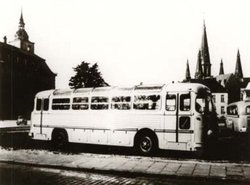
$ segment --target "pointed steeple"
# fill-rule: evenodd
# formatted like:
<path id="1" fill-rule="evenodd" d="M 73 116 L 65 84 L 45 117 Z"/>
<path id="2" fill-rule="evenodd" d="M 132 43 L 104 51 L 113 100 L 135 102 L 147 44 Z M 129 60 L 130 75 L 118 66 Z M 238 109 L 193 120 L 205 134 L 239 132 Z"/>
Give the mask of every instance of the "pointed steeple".
<path id="1" fill-rule="evenodd" d="M 24 26 L 25 28 L 25 24 L 24 22 L 22 10 L 21 11 L 21 15 L 19 21 L 19 27 L 17 32 L 16 33 L 15 38 L 18 39 L 25 41 L 28 41 L 29 39 L 29 35 L 28 37 L 27 31 L 26 33 Z"/>
<path id="2" fill-rule="evenodd" d="M 203 33 L 201 45 L 201 58 L 202 62 L 201 60 L 202 69 L 204 77 L 210 77 L 211 75 L 211 67 L 209 51 L 208 43 L 207 38 L 206 27 L 205 22 L 204 20 L 203 27 Z"/>
<path id="3" fill-rule="evenodd" d="M 223 62 L 221 58 L 220 66 L 219 75 L 224 75 L 224 73 Z"/>
<path id="4" fill-rule="evenodd" d="M 235 76 L 238 78 L 243 78 L 243 73 L 241 64 L 240 53 L 238 49 L 237 56 L 236 65 L 235 72 Z"/>
<path id="5" fill-rule="evenodd" d="M 19 21 L 19 29 L 24 29 L 25 25 L 23 18 L 23 13 L 21 9 L 21 15 Z"/>
<path id="6" fill-rule="evenodd" d="M 29 36 L 25 29 L 25 25 L 23 17 L 23 12 L 21 9 L 21 13 L 19 21 L 18 29 L 15 35 L 15 40 L 11 42 L 11 44 L 27 52 L 34 53 L 34 43 L 29 41 Z"/>
<path id="7" fill-rule="evenodd" d="M 201 56 L 201 52 L 199 49 L 197 60 L 196 70 L 195 75 L 195 79 L 201 79 L 203 76 L 202 68 L 201 59 L 202 61 Z"/>
<path id="8" fill-rule="evenodd" d="M 189 66 L 189 62 L 187 59 L 186 70 L 186 75 L 185 80 L 188 81 L 191 79 L 190 70 Z"/>

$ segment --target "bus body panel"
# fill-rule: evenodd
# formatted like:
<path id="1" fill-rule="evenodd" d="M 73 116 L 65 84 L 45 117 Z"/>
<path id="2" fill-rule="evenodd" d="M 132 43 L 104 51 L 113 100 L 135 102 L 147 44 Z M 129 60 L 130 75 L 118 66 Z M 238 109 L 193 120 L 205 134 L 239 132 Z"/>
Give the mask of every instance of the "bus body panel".
<path id="1" fill-rule="evenodd" d="M 60 91 L 54 90 L 41 92 L 36 95 L 35 103 L 31 118 L 32 123 L 30 133 L 34 139 L 43 140 L 52 140 L 53 131 L 56 129 L 64 129 L 67 133 L 69 142 L 124 146 L 135 146 L 135 137 L 137 133 L 145 129 L 150 130 L 156 135 L 158 142 L 159 149 L 169 149 L 194 151 L 202 147 L 204 142 L 204 122 L 200 113 L 198 114 L 195 108 L 196 97 L 200 90 L 209 91 L 205 86 L 198 84 L 171 84 L 168 86 L 165 85 L 153 90 L 151 87 L 145 90 L 138 88 L 140 90 L 132 89 L 125 89 L 125 91 L 118 91 L 107 88 L 103 92 L 97 88 L 95 91 L 90 88 L 86 89 L 75 90 L 75 95 L 73 91 Z M 144 104 L 148 103 L 152 99 L 145 99 L 151 96 L 148 95 L 154 95 L 158 100 L 158 104 L 156 110 L 135 110 L 133 107 L 138 98 L 143 98 Z M 171 112 L 166 110 L 166 98 L 168 93 L 176 94 L 176 110 Z M 128 104 L 131 108 L 128 110 L 121 110 L 111 109 L 110 107 L 114 98 L 119 99 L 118 96 L 123 96 L 123 102 L 113 103 L 114 104 Z M 181 95 L 190 97 L 189 103 L 189 110 L 181 110 Z M 87 110 L 73 110 L 72 107 L 76 98 L 84 97 L 74 104 L 78 105 L 83 104 Z M 110 108 L 103 110 L 92 110 L 92 103 L 97 107 L 101 104 L 107 104 Z M 38 104 L 46 105 L 45 100 L 49 103 L 47 110 L 37 109 Z M 67 110 L 53 110 L 53 102 L 57 107 L 70 106 Z M 105 103 L 96 103 L 92 102 L 93 97 Z M 129 96 L 129 103 L 127 101 L 125 96 Z M 110 98 L 106 103 L 105 97 Z"/>

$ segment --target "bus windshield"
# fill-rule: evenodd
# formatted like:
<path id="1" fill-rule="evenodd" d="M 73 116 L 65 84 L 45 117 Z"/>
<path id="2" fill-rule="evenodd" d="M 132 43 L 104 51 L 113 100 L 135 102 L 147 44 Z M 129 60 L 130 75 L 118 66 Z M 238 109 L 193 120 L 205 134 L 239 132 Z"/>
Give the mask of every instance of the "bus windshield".
<path id="1" fill-rule="evenodd" d="M 203 95 L 198 95 L 196 99 L 195 106 L 196 111 L 202 114 L 204 114 L 206 112 L 212 112 L 213 110 L 213 106 L 212 99 L 210 95 L 206 95 L 202 94 Z"/>

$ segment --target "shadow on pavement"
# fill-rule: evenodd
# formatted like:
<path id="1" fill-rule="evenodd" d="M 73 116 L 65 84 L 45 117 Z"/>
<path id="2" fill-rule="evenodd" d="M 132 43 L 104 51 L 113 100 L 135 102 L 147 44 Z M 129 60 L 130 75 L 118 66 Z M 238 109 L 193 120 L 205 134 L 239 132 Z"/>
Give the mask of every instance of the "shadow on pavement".
<path id="1" fill-rule="evenodd" d="M 165 150 L 159 150 L 152 156 L 157 157 L 161 157 L 173 159 L 177 160 L 180 159 L 201 159 L 217 161 L 226 160 L 233 162 L 245 161 L 250 162 L 250 135 L 227 137 L 221 138 L 214 144 L 208 145 L 204 155 L 200 157 L 191 152 L 185 152 Z M 29 149 L 46 150 L 55 151 L 50 141 L 37 141 L 29 139 L 28 133 L 24 132 L 22 133 L 12 133 L 0 134 L 0 145 L 5 148 L 22 149 Z M 99 145 L 81 144 L 69 143 L 64 149 L 59 151 L 68 154 L 90 153 L 97 154 L 114 154 L 119 155 L 138 156 L 134 149 L 129 147 L 119 147 Z"/>

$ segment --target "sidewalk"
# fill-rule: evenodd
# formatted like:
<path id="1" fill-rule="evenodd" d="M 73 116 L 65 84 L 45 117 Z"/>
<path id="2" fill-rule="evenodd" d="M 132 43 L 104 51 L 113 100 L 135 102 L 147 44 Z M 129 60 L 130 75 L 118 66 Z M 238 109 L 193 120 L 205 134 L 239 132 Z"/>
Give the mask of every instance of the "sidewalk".
<path id="1" fill-rule="evenodd" d="M 90 154 L 86 153 L 78 154 L 70 154 L 54 153 L 49 151 L 37 150 L 8 150 L 0 148 L 0 162 L 14 163 L 56 168 L 64 169 L 79 170 L 100 173 L 107 173 L 125 175 L 142 175 L 156 177 L 178 177 L 208 179 L 219 180 L 223 179 L 223 180 L 250 181 L 250 164 L 234 163 L 220 162 L 222 163 L 214 162 L 210 162 L 194 160 L 170 160 L 157 157 L 150 157 L 111 155 Z"/>

